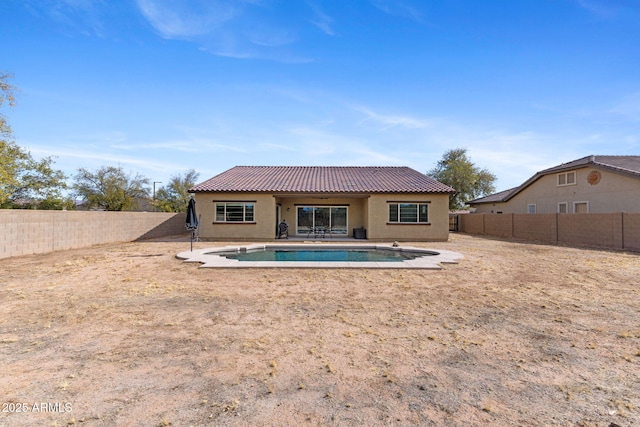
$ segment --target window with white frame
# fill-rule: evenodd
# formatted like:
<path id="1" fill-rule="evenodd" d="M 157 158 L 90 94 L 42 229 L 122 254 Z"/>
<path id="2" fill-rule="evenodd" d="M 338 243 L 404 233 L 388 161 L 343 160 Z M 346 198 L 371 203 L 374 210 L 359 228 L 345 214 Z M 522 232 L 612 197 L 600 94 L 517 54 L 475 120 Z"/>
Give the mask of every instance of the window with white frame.
<path id="1" fill-rule="evenodd" d="M 527 212 L 531 214 L 532 213 L 536 213 L 536 204 L 528 204 L 527 208 Z"/>
<path id="2" fill-rule="evenodd" d="M 557 177 L 557 185 L 560 186 L 571 185 L 575 185 L 576 183 L 576 172 L 574 171 L 570 171 L 572 172 L 567 172 L 558 174 Z"/>
<path id="3" fill-rule="evenodd" d="M 574 213 L 589 213 L 589 204 L 586 200 L 581 202 L 574 202 L 573 205 L 574 209 Z"/>
<path id="4" fill-rule="evenodd" d="M 558 203 L 558 213 L 568 213 L 568 203 L 566 202 L 562 202 Z"/>
<path id="5" fill-rule="evenodd" d="M 230 201 L 226 202 L 215 202 L 215 222 L 237 223 L 248 222 L 255 222 L 255 202 L 243 202 Z"/>
<path id="6" fill-rule="evenodd" d="M 420 223 L 424 224 L 429 222 L 428 214 L 429 208 L 429 203 L 427 202 L 422 203 L 408 202 L 391 202 L 388 204 L 389 210 L 389 223 L 409 224 L 414 223 Z"/>

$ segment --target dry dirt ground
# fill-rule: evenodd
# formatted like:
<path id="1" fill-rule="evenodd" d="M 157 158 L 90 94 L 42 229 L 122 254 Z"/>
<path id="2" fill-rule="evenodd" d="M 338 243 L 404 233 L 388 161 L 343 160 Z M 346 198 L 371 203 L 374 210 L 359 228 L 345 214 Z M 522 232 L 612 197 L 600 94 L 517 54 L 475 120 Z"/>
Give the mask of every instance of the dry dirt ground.
<path id="1" fill-rule="evenodd" d="M 409 270 L 206 269 L 175 259 L 174 254 L 188 249 L 189 241 L 125 243 L 0 260 L 0 395 L 2 400 L 0 426 L 288 426 L 315 425 L 342 426 L 640 426 L 640 254 L 562 247 L 453 235 L 449 242 L 413 245 L 461 252 L 466 258 L 439 271 Z M 229 243 L 195 243 L 196 249 Z"/>

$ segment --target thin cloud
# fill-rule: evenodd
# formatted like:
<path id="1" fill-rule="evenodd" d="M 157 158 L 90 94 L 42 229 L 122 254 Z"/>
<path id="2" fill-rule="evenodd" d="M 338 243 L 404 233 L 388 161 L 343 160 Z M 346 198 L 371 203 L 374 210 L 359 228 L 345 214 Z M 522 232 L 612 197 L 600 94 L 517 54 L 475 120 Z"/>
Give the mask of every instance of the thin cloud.
<path id="1" fill-rule="evenodd" d="M 240 14 L 242 5 L 235 2 L 219 2 L 214 0 L 202 1 L 177 1 L 169 2 L 154 0 L 136 0 L 137 6 L 147 20 L 162 37 L 169 39 L 188 39 L 214 32 L 224 24 Z"/>
<path id="2" fill-rule="evenodd" d="M 334 22 L 333 18 L 332 18 L 323 12 L 319 5 L 313 2 L 308 2 L 309 5 L 313 11 L 315 16 L 310 22 L 318 28 L 325 34 L 331 36 L 335 36 L 336 34 L 332 26 Z"/>
<path id="3" fill-rule="evenodd" d="M 637 16 L 640 11 L 640 4 L 635 0 L 575 0 L 575 3 L 592 14 L 603 19 L 609 19 L 616 18 L 620 16 L 628 16 L 632 13 Z"/>
<path id="4" fill-rule="evenodd" d="M 633 121 L 640 121 L 640 92 L 636 92 L 627 96 L 617 103 L 614 107 L 609 110 L 610 113 L 629 119 Z"/>
<path id="5" fill-rule="evenodd" d="M 207 153 L 213 150 L 243 153 L 247 152 L 244 148 L 232 143 L 224 144 L 210 142 L 210 139 L 192 139 L 190 140 L 172 140 L 161 142 L 157 142 L 134 144 L 113 144 L 109 145 L 110 148 L 123 151 L 152 150 L 163 150 L 190 153 Z"/>
<path id="6" fill-rule="evenodd" d="M 282 151 L 297 152 L 298 150 L 296 147 L 283 144 L 271 143 L 260 143 L 259 145 L 268 151 Z"/>
<path id="7" fill-rule="evenodd" d="M 401 127 L 414 129 L 419 128 L 424 128 L 430 126 L 430 121 L 418 119 L 408 116 L 383 114 L 377 113 L 366 107 L 356 106 L 353 109 L 365 115 L 364 121 L 371 121 L 383 125 L 385 129 L 392 127 Z"/>
<path id="8" fill-rule="evenodd" d="M 218 56 L 240 59 L 261 59 L 274 60 L 286 63 L 303 63 L 312 62 L 309 58 L 294 53 L 288 48 L 300 40 L 294 23 L 282 23 L 273 15 L 274 11 L 258 1 L 237 0 L 233 1 L 202 0 L 194 1 L 178 0 L 171 2 L 159 0 L 136 0 L 139 11 L 155 31 L 163 38 L 187 41 L 198 44 L 201 50 Z"/>
<path id="9" fill-rule="evenodd" d="M 35 15 L 42 17 L 47 16 L 63 28 L 65 32 L 78 33 L 87 36 L 105 37 L 106 31 L 102 16 L 109 5 L 102 0 L 55 0 L 45 3 L 35 0 L 28 0 L 25 4 L 26 9 Z"/>
<path id="10" fill-rule="evenodd" d="M 418 22 L 423 22 L 423 13 L 414 5 L 408 0 L 371 0 L 372 5 L 381 11 L 390 15 L 409 19 Z"/>
<path id="11" fill-rule="evenodd" d="M 350 154 L 356 154 L 356 156 L 349 156 L 356 161 L 349 161 L 349 164 L 364 165 L 398 165 L 407 166 L 407 158 L 404 156 L 392 155 L 388 154 L 390 150 L 376 150 L 370 147 L 358 144 L 358 145 L 349 146 L 346 151 Z"/>
<path id="12" fill-rule="evenodd" d="M 67 162 L 71 159 L 82 161 L 82 165 L 86 167 L 87 162 L 99 166 L 113 164 L 132 166 L 158 172 L 165 172 L 168 170 L 175 170 L 176 166 L 173 162 L 151 160 L 145 157 L 133 157 L 97 151 L 86 151 L 75 148 L 61 148 L 39 147 L 34 147 L 30 150 L 43 156 L 52 156 L 63 159 Z M 58 166 L 56 161 L 54 167 Z M 76 165 L 73 169 L 77 169 Z"/>

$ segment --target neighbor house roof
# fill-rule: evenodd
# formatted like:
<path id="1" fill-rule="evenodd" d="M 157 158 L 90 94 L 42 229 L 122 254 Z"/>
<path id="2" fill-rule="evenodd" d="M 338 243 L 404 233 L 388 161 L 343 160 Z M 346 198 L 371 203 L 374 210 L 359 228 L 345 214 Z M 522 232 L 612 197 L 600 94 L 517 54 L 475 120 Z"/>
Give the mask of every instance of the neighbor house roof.
<path id="1" fill-rule="evenodd" d="M 640 179 L 640 156 L 625 156 L 591 155 L 576 160 L 558 165 L 538 172 L 518 187 L 517 187 L 467 202 L 470 204 L 505 202 L 513 197 L 543 176 L 587 167 L 597 167 L 608 170 L 612 172 L 636 177 Z"/>
<path id="2" fill-rule="evenodd" d="M 299 193 L 455 193 L 454 189 L 439 182 L 413 169 L 406 167 L 351 167 L 295 166 L 236 166 L 193 187 L 191 192 L 246 192 Z"/>

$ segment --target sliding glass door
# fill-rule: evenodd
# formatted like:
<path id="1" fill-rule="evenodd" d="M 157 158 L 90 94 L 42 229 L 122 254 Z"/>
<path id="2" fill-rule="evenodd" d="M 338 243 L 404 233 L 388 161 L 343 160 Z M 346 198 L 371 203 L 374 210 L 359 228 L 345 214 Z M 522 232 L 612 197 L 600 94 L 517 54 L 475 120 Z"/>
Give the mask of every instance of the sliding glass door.
<path id="1" fill-rule="evenodd" d="M 331 233 L 339 235 L 348 235 L 347 220 L 347 207 L 331 207 Z"/>
<path id="2" fill-rule="evenodd" d="M 334 235 L 348 235 L 347 222 L 347 207 L 343 206 L 297 206 L 297 213 L 296 234 L 301 235 L 307 235 L 315 230 L 323 230 Z"/>

